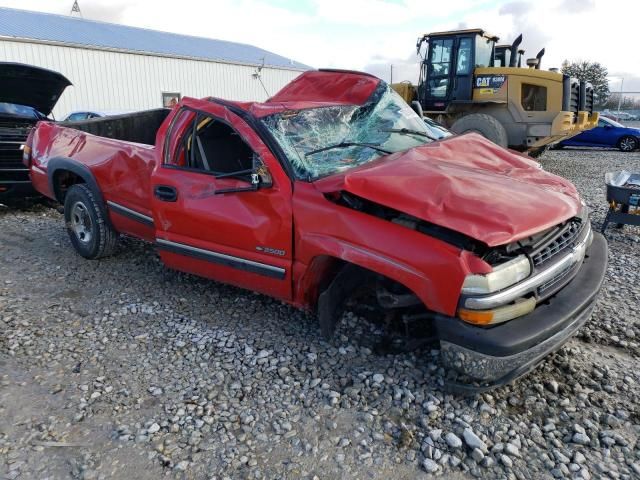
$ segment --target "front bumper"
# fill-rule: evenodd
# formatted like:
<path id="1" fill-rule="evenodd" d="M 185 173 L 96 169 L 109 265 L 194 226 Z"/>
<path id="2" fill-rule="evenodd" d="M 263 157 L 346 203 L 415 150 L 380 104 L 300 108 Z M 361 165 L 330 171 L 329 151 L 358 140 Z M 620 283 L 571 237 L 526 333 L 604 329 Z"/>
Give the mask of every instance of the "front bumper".
<path id="1" fill-rule="evenodd" d="M 580 111 L 576 113 L 568 111 L 560 111 L 552 121 L 550 130 L 545 136 L 535 130 L 537 125 L 531 125 L 527 134 L 528 139 L 527 146 L 532 149 L 539 148 L 566 140 L 596 126 L 599 118 L 599 112 L 594 112 Z"/>
<path id="2" fill-rule="evenodd" d="M 497 387 L 510 382 L 530 371 L 548 355 L 562 346 L 589 318 L 605 275 L 608 258 L 606 241 L 602 235 L 596 233 L 579 272 L 565 287 L 543 304 L 539 304 L 532 313 L 493 327 L 478 327 L 451 317 L 439 316 L 434 320 L 441 346 L 441 357 L 444 365 L 479 383 L 451 383 L 449 387 L 460 392 L 475 393 Z"/>
<path id="3" fill-rule="evenodd" d="M 34 188 L 31 181 L 16 181 L 8 182 L 0 181 L 0 201 L 5 200 L 18 198 L 39 196 L 39 194 Z"/>

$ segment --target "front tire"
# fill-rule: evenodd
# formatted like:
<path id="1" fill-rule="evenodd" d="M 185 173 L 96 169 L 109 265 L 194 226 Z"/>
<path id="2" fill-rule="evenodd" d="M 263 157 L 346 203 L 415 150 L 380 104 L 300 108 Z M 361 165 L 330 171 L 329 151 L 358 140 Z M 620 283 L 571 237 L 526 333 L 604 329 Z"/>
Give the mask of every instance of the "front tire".
<path id="1" fill-rule="evenodd" d="M 464 116 L 453 123 L 451 130 L 456 133 L 461 134 L 471 132 L 475 132 L 479 133 L 494 143 L 505 148 L 508 146 L 508 137 L 505 127 L 494 117 L 487 114 L 474 113 Z"/>
<path id="2" fill-rule="evenodd" d="M 617 146 L 619 150 L 625 152 L 629 152 L 633 151 L 637 149 L 639 144 L 637 139 L 632 136 L 624 136 L 618 141 Z"/>
<path id="3" fill-rule="evenodd" d="M 67 231 L 74 249 L 83 257 L 89 259 L 97 259 L 111 255 L 116 249 L 118 234 L 109 223 L 103 210 L 94 192 L 85 184 L 75 184 L 70 187 L 65 196 L 64 209 L 64 214 Z"/>

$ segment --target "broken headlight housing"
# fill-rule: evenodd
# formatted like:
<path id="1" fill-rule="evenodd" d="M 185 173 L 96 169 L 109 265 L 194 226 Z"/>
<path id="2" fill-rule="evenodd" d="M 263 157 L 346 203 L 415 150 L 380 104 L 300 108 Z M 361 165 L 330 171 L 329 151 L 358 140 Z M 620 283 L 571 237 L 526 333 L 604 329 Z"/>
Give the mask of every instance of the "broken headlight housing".
<path id="1" fill-rule="evenodd" d="M 494 267 L 492 272 L 485 274 L 476 274 L 468 275 L 463 283 L 462 292 L 463 295 L 482 295 L 496 292 L 515 284 L 528 277 L 531 273 L 531 265 L 529 259 L 524 255 L 520 255 L 513 259 Z"/>

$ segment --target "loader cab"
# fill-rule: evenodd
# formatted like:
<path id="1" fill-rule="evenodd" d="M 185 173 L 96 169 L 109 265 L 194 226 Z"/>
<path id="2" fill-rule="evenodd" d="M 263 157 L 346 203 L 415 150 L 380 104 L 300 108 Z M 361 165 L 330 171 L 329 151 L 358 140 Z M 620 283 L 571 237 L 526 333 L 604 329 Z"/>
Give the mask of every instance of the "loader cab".
<path id="1" fill-rule="evenodd" d="M 510 65 L 512 52 L 514 51 L 512 45 L 506 44 L 501 45 L 496 45 L 495 49 L 494 64 L 495 67 L 509 67 Z M 521 49 L 517 49 L 516 54 L 517 55 L 515 65 L 516 67 L 521 68 L 522 66 L 522 58 L 526 50 Z"/>
<path id="2" fill-rule="evenodd" d="M 423 59 L 421 66 L 418 88 L 418 98 L 424 110 L 429 111 L 445 111 L 452 102 L 459 103 L 471 102 L 472 98 L 474 69 L 478 67 L 490 67 L 494 65 L 495 44 L 498 38 L 487 33 L 480 29 L 455 31 L 430 33 L 418 39 L 417 48 Z"/>

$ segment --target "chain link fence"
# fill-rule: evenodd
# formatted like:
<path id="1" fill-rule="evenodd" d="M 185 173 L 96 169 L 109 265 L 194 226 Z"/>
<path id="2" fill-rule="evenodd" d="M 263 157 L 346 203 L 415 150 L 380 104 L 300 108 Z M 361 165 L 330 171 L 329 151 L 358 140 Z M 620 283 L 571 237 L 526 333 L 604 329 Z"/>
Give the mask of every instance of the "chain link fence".
<path id="1" fill-rule="evenodd" d="M 600 115 L 609 118 L 625 125 L 636 127 L 640 126 L 640 91 L 630 91 L 628 92 L 612 92 L 607 102 L 596 109 L 600 112 Z"/>

